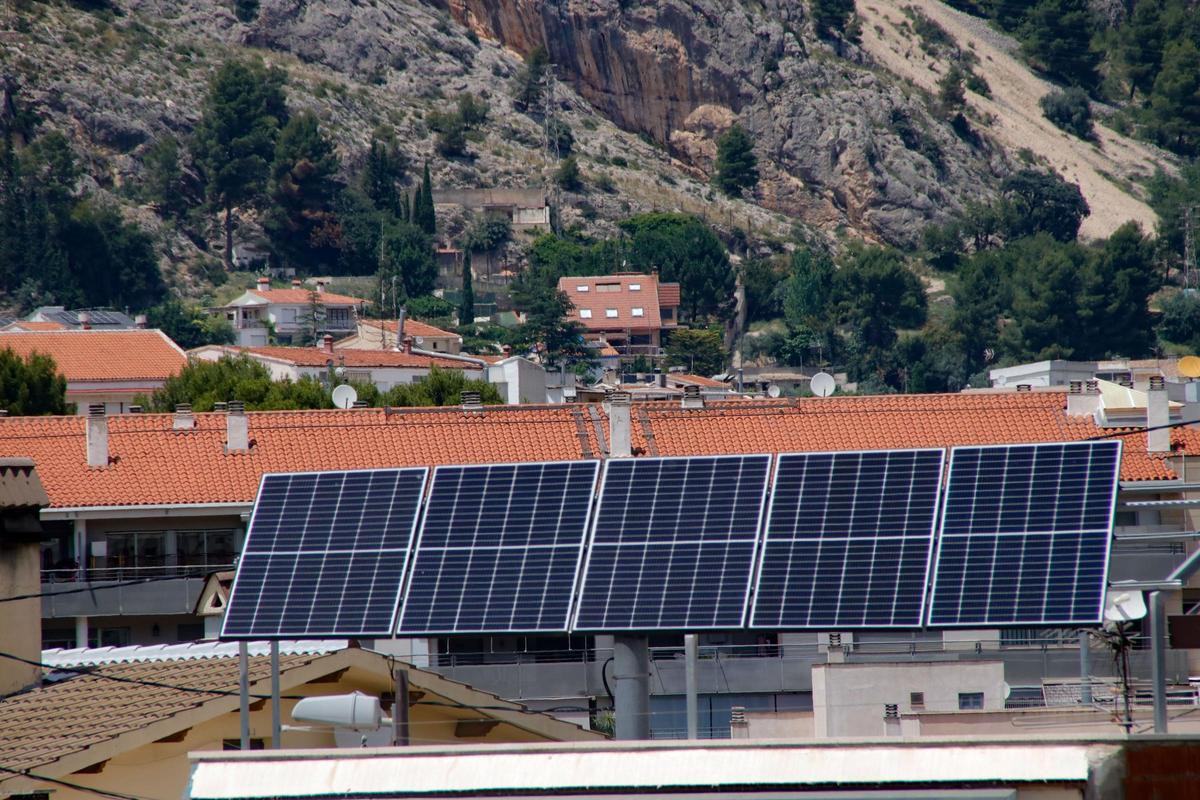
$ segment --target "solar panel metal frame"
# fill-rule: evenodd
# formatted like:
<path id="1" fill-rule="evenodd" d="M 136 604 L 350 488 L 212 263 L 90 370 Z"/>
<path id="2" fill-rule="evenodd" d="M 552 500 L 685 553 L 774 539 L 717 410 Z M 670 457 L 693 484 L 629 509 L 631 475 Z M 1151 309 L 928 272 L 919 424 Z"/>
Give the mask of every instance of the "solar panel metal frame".
<path id="1" fill-rule="evenodd" d="M 943 483 L 944 500 L 942 506 L 933 561 L 931 568 L 925 621 L 927 627 L 938 629 L 965 628 L 1020 628 L 1077 626 L 1085 624 L 1097 624 L 1102 621 L 1106 592 L 1102 589 L 1099 593 L 1098 603 L 1094 621 L 1082 622 L 1076 619 L 1051 619 L 1011 621 L 995 621 L 933 622 L 933 616 L 937 587 L 938 567 L 946 537 L 944 530 L 955 453 L 960 450 L 995 449 L 1013 449 L 1017 448 L 1110 443 L 1116 447 L 1115 473 L 1108 510 L 1108 527 L 1103 564 L 1106 585 L 1110 568 L 1116 505 L 1120 488 L 1123 445 L 1120 439 L 1113 439 L 1048 442 L 1016 443 L 1000 445 L 965 445 L 951 448 L 950 456 Z M 948 538 L 959 539 L 1015 536 L 1011 534 L 953 534 Z M 1077 531 L 1081 533 L 1099 532 L 1098 528 Z M 1024 535 L 1034 534 L 1038 531 L 1026 531 Z"/>
<path id="2" fill-rule="evenodd" d="M 600 478 L 602 462 L 598 459 L 576 459 L 567 461 L 541 461 L 438 465 L 431 470 L 432 476 L 428 481 L 425 499 L 418 515 L 418 522 L 410 548 L 402 589 L 392 627 L 395 636 L 409 637 L 413 636 L 517 634 L 543 634 L 568 633 L 574 617 L 575 598 L 581 578 L 581 569 L 592 529 L 598 494 L 597 484 Z M 563 464 L 590 463 L 594 466 L 591 490 L 585 515 L 585 523 L 577 556 L 565 627 L 561 629 L 496 629 L 444 630 L 424 629 L 419 633 L 398 630 L 407 604 L 415 567 L 416 554 L 423 538 L 426 516 L 438 472 L 443 469 L 477 467 L 482 468 L 539 466 Z"/>
<path id="3" fill-rule="evenodd" d="M 920 605 L 920 617 L 916 624 L 862 625 L 838 623 L 831 629 L 840 630 L 911 630 L 920 629 L 926 617 L 925 609 L 931 594 L 930 582 L 940 530 L 944 488 L 948 461 L 945 448 L 911 448 L 833 451 L 791 452 L 777 454 L 773 462 L 774 471 L 770 483 L 770 498 L 760 523 L 760 539 L 753 584 L 754 592 L 748 615 L 748 626 L 755 630 L 801 631 L 830 630 L 832 626 L 811 624 L 802 626 L 754 625 L 754 614 L 757 608 L 762 571 L 765 561 L 769 535 L 768 528 L 777 495 L 776 489 L 780 471 L 780 461 L 787 456 L 801 456 L 865 454 L 899 452 L 910 453 L 939 452 L 939 476 L 930 529 Z M 863 541 L 874 541 L 879 537 L 872 537 Z M 918 538 L 914 537 L 891 537 L 896 538 Z"/>
<path id="4" fill-rule="evenodd" d="M 318 470 L 266 473 L 261 475 L 254 506 L 247 524 L 246 532 L 222 622 L 222 629 L 218 638 L 222 640 L 247 640 L 302 639 L 370 637 L 385 638 L 391 637 L 398 621 L 399 605 L 407 573 L 411 563 L 419 522 L 422 518 L 429 481 L 430 468 L 422 467 L 392 467 L 365 469 L 335 470 Z M 259 507 L 259 498 L 266 482 L 270 477 L 281 476 L 322 475 L 332 473 L 373 473 L 394 472 L 421 472 L 421 489 L 409 531 L 409 536 L 398 583 L 393 601 L 391 621 L 387 632 L 343 631 L 309 632 L 298 634 L 283 632 L 272 634 L 226 634 L 225 627 L 229 620 L 228 611 L 232 604 L 239 585 L 241 574 L 241 559 L 247 555 L 247 545 Z M 300 551 L 288 550 L 288 554 L 299 555 Z M 323 552 L 344 552 L 327 550 Z"/>
<path id="5" fill-rule="evenodd" d="M 735 626 L 687 627 L 686 632 L 740 630 L 745 629 L 750 609 L 750 594 L 754 584 L 759 551 L 762 541 L 762 530 L 765 517 L 767 492 L 771 482 L 771 471 L 775 465 L 774 453 L 760 453 L 728 454 L 713 455 L 637 457 L 638 462 L 722 458 L 767 458 L 767 474 L 759 500 L 755 542 L 746 587 L 743 593 L 741 621 Z M 609 463 L 631 459 L 611 459 L 604 460 L 603 469 L 594 499 L 593 512 L 586 541 L 586 553 L 577 576 L 570 633 L 621 633 L 627 631 L 633 633 L 655 633 L 679 631 L 684 628 L 660 627 L 640 627 L 618 628 L 613 627 L 583 628 L 578 627 L 578 619 L 582 609 L 582 597 L 589 565 L 594 550 L 596 533 L 599 522 L 599 509 L 607 480 Z"/>

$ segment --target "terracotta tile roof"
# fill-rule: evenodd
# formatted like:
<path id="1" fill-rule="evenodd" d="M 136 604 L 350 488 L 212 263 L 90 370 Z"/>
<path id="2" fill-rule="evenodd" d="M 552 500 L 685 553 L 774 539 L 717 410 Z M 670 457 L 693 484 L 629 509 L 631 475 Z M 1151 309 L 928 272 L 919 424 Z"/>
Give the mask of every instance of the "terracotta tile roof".
<path id="1" fill-rule="evenodd" d="M 56 331 L 0 332 L 0 348 L 9 348 L 23 357 L 35 352 L 51 356 L 69 382 L 98 381 L 164 380 L 178 372 L 186 363 L 185 353 L 160 330 L 68 330 Z"/>
<path id="2" fill-rule="evenodd" d="M 440 338 L 461 338 L 458 334 L 438 328 L 415 319 L 405 319 L 405 335 Z M 396 333 L 398 325 L 397 320 L 364 320 L 361 324 L 365 326 L 380 328 L 391 333 Z"/>
<path id="3" fill-rule="evenodd" d="M 588 406 L 500 406 L 473 413 L 455 408 L 333 411 L 249 412 L 250 451 L 226 453 L 224 414 L 196 414 L 194 429 L 174 432 L 170 414 L 125 415 L 109 417 L 109 452 L 114 462 L 104 468 L 88 468 L 83 417 L 0 417 L 0 457 L 31 457 L 54 507 L 253 502 L 262 473 L 510 461 L 565 460 L 599 456 L 600 450 Z M 1087 417 L 1066 417 L 1064 392 L 1033 392 L 983 395 L 913 395 L 709 403 L 705 409 L 682 411 L 676 402 L 638 404 L 634 410 L 634 446 L 642 453 L 665 455 L 898 448 L 1077 440 L 1105 433 Z M 1124 480 L 1164 480 L 1176 477 L 1162 456 L 1147 454 L 1145 433 L 1126 435 L 1122 474 Z M 1188 453 L 1200 453 L 1200 431 L 1174 429 L 1173 444 Z M 600 406 L 601 428 L 608 435 Z"/>
<path id="4" fill-rule="evenodd" d="M 310 300 L 310 291 L 306 289 L 294 288 L 292 289 L 252 289 L 247 291 L 274 304 L 308 304 Z M 360 305 L 366 303 L 364 299 L 327 292 L 322 292 L 317 295 L 323 305 Z"/>
<path id="5" fill-rule="evenodd" d="M 658 291 L 659 299 L 660 308 L 677 308 L 680 304 L 680 284 L 673 282 L 660 282 Z"/>
<path id="6" fill-rule="evenodd" d="M 707 377 L 699 375 L 680 373 L 670 373 L 666 376 L 668 382 L 674 381 L 686 385 L 695 385 L 708 388 L 726 389 L 730 389 L 730 384 Z"/>
<path id="7" fill-rule="evenodd" d="M 0 330 L 5 332 L 10 331 L 40 331 L 67 330 L 68 326 L 58 322 L 46 321 L 30 321 L 18 320 L 3 326 Z"/>
<path id="8" fill-rule="evenodd" d="M 597 331 L 656 330 L 662 327 L 660 308 L 672 305 L 663 302 L 662 293 L 665 287 L 674 286 L 675 305 L 678 305 L 678 284 L 659 284 L 657 275 L 623 274 L 606 276 L 564 277 L 559 280 L 558 289 L 566 294 L 575 308 L 574 319 L 586 329 Z M 601 286 L 620 286 L 618 291 L 598 291 Z M 580 316 L 581 309 L 591 310 L 591 317 Z M 633 316 L 634 308 L 641 309 L 642 316 Z M 616 317 L 607 316 L 607 310 L 616 310 Z"/>
<path id="9" fill-rule="evenodd" d="M 184 692 L 175 689 L 120 683 L 89 675 L 78 675 L 0 700 L 0 763 L 12 770 L 34 769 L 159 722 L 217 699 L 218 695 Z M 238 686 L 237 658 L 204 659 L 113 664 L 93 670 L 102 675 L 221 691 L 236 691 Z M 270 678 L 269 656 L 250 658 L 250 681 Z M 320 655 L 280 656 L 280 672 L 315 661 Z"/>
<path id="10" fill-rule="evenodd" d="M 264 346 L 245 348 L 227 348 L 229 352 L 242 352 L 285 361 L 299 366 L 324 367 L 331 358 L 338 364 L 343 364 L 347 367 L 358 367 L 429 368 L 433 366 L 455 369 L 479 369 L 470 363 L 454 359 L 442 358 L 391 350 L 336 349 L 332 354 L 315 347 Z"/>
<path id="11" fill-rule="evenodd" d="M 584 431 L 588 455 L 600 452 L 592 426 L 575 420 L 580 408 L 559 407 L 495 407 L 478 414 L 454 408 L 333 411 L 252 412 L 247 415 L 252 446 L 248 452 L 225 453 L 225 417 L 218 413 L 196 414 L 193 430 L 173 431 L 171 414 L 120 415 L 108 417 L 110 466 L 87 468 L 84 417 L 0 417 L 0 457 L 32 457 L 54 507 L 251 502 L 263 472 L 369 468 L 502 461 L 567 460 L 585 457 L 579 432 Z"/>

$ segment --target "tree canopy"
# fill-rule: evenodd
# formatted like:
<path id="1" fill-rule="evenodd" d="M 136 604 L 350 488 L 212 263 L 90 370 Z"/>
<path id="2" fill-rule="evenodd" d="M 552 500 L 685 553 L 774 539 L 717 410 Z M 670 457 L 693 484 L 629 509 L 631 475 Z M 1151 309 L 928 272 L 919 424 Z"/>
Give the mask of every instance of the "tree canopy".
<path id="1" fill-rule="evenodd" d="M 695 216 L 673 213 L 649 213 L 632 216 L 619 224 L 629 236 L 626 253 L 630 270 L 648 272 L 657 271 L 662 281 L 676 281 L 680 284 L 681 306 L 690 321 L 695 321 L 707 316 L 725 320 L 732 312 L 736 277 L 725 248 L 710 228 Z"/>
<path id="2" fill-rule="evenodd" d="M 58 415 L 70 413 L 70 408 L 65 399 L 67 380 L 58 372 L 56 364 L 50 356 L 35 352 L 26 358 L 17 355 L 9 348 L 2 348 L 0 352 L 0 406 L 12 416 Z"/>
<path id="3" fill-rule="evenodd" d="M 717 145 L 716 172 L 713 180 L 716 186 L 729 197 L 740 197 L 746 189 L 751 189 L 757 184 L 759 177 L 756 157 L 753 151 L 753 143 L 748 133 L 739 124 L 735 124 L 718 138 Z"/>

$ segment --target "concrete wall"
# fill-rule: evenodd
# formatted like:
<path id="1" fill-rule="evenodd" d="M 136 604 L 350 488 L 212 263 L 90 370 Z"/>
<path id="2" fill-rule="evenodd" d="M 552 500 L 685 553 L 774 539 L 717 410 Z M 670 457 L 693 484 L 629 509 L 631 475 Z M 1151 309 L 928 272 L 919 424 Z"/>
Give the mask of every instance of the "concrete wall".
<path id="1" fill-rule="evenodd" d="M 889 732 L 884 719 L 884 704 L 896 704 L 900 713 L 912 712 L 911 694 L 917 692 L 924 694 L 924 708 L 933 711 L 959 710 L 960 693 L 984 693 L 983 709 L 998 710 L 1004 709 L 1004 662 L 991 660 L 968 662 L 930 662 L 875 664 L 850 663 L 817 665 L 812 668 L 812 683 L 814 716 L 813 735 L 820 737 L 861 736 L 886 736 Z"/>
<path id="2" fill-rule="evenodd" d="M 40 660 L 41 642 L 37 597 L 4 603 L 0 618 L 0 651 L 34 661 Z M 24 595 L 36 595 L 39 591 L 40 548 L 38 542 L 12 543 L 0 539 L 0 597 L 12 597 Z M 36 667 L 6 658 L 0 660 L 0 697 L 33 684 L 37 679 L 40 670 Z"/>

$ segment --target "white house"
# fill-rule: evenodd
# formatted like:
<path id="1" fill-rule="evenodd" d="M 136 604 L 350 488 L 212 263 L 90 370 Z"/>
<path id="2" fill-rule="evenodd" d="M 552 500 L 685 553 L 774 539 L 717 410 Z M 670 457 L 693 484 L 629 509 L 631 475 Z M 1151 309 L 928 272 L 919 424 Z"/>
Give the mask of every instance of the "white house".
<path id="1" fill-rule="evenodd" d="M 271 289 L 269 278 L 259 277 L 256 288 L 247 291 L 227 305 L 211 308 L 210 313 L 224 315 L 236 332 L 238 345 L 245 347 L 257 347 L 269 345 L 270 331 L 273 327 L 276 341 L 291 342 L 298 338 L 306 338 L 313 330 L 313 322 L 310 318 L 314 299 L 319 307 L 316 328 L 319 333 L 343 336 L 357 332 L 357 320 L 361 317 L 366 300 L 325 291 L 325 283 L 318 281 L 314 290 L 303 288 L 299 280 L 293 281 L 291 289 Z"/>

